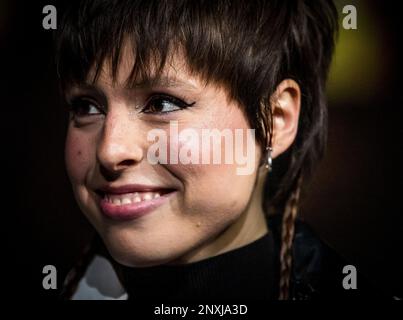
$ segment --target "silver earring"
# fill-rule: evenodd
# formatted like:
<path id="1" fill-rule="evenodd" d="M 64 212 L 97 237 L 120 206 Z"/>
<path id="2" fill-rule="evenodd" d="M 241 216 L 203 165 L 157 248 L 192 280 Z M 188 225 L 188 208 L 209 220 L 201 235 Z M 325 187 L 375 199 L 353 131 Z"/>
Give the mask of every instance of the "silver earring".
<path id="1" fill-rule="evenodd" d="M 272 148 L 273 147 L 270 146 L 266 147 L 267 157 L 267 161 L 265 167 L 269 172 L 272 171 L 272 158 L 271 154 L 272 152 Z"/>

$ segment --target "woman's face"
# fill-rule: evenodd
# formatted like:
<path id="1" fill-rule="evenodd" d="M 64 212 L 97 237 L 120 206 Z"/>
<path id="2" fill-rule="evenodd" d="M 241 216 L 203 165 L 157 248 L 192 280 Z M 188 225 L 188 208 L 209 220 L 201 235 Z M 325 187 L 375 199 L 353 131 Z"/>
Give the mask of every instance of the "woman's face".
<path id="1" fill-rule="evenodd" d="M 114 259 L 127 266 L 147 266 L 178 261 L 195 261 L 215 253 L 208 247 L 246 213 L 254 187 L 261 151 L 253 139 L 253 154 L 249 154 L 248 161 L 253 161 L 253 171 L 241 176 L 237 170 L 241 166 L 235 160 L 231 163 L 225 163 L 224 142 L 218 147 L 222 154 L 220 163 L 184 163 L 183 158 L 187 156 L 213 157 L 214 146 L 207 147 L 201 141 L 203 130 L 214 129 L 231 131 L 235 140 L 235 129 L 248 129 L 250 124 L 238 104 L 229 100 L 224 89 L 211 84 L 206 84 L 190 73 L 179 57 L 174 57 L 165 69 L 159 82 L 155 83 L 144 81 L 131 88 L 126 88 L 124 84 L 131 66 L 130 54 L 124 54 L 116 82 L 112 81 L 107 63 L 103 68 L 100 76 L 95 84 L 73 86 L 67 95 L 74 108 L 68 129 L 66 141 L 66 162 L 68 172 L 78 204 L 100 235 Z M 159 129 L 166 133 L 167 151 L 167 163 L 153 164 L 148 155 L 157 141 L 148 136 L 153 129 Z M 171 128 L 176 126 L 180 134 L 185 128 L 193 132 L 192 139 L 183 135 L 176 138 Z M 242 154 L 246 155 L 246 144 L 251 143 L 244 133 Z M 227 247 L 231 246 L 230 240 L 240 236 L 237 228 L 227 242 Z M 181 159 L 175 163 L 175 152 Z"/>

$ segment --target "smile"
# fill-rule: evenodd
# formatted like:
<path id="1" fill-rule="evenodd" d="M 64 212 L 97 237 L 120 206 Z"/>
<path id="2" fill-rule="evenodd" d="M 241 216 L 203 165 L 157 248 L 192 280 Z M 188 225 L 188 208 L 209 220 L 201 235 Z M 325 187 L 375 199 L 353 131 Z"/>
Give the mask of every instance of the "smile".
<path id="1" fill-rule="evenodd" d="M 108 187 L 97 190 L 99 205 L 101 210 L 105 217 L 115 220 L 131 220 L 139 218 L 147 214 L 152 212 L 157 208 L 164 204 L 174 194 L 176 190 L 136 185 L 126 185 L 128 186 L 116 187 Z"/>
<path id="2" fill-rule="evenodd" d="M 106 194 L 104 195 L 104 199 L 105 201 L 114 205 L 119 206 L 135 203 L 146 201 L 158 198 L 162 195 L 158 192 L 134 192 L 136 193 L 118 194 L 119 195 L 113 194 Z"/>

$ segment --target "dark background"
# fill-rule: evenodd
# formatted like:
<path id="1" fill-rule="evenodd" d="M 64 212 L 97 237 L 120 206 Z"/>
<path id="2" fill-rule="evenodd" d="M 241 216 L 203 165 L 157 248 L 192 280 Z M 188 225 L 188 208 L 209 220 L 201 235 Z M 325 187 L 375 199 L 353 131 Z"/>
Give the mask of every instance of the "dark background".
<path id="1" fill-rule="evenodd" d="M 359 271 L 366 275 L 387 292 L 402 295 L 403 280 L 402 245 L 402 171 L 401 140 L 402 136 L 401 113 L 402 104 L 401 81 L 398 72 L 400 65 L 398 50 L 399 26 L 399 10 L 390 3 L 370 1 L 337 1 L 340 8 L 348 3 L 356 5 L 358 13 L 358 30 L 342 31 L 329 84 L 329 136 L 328 151 L 303 200 L 301 214 L 321 237 L 356 266 Z M 33 4 L 0 0 L 1 89 L 2 189 L 1 223 L 3 239 L 2 262 L 4 270 L 1 274 L 3 292 L 13 298 L 32 298 L 55 299 L 58 290 L 45 291 L 42 287 L 42 268 L 48 264 L 56 265 L 58 271 L 59 289 L 67 271 L 72 265 L 84 243 L 90 237 L 92 230 L 76 206 L 65 171 L 63 154 L 66 117 L 59 95 L 53 61 L 52 32 L 42 28 L 42 7 L 54 3 L 59 10 L 61 3 L 39 1 Z"/>

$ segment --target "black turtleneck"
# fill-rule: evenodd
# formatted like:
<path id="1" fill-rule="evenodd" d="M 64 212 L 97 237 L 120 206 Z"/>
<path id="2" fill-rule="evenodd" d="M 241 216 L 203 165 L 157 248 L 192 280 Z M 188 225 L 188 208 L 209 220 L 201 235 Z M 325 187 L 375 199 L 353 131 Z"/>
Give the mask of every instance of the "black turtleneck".
<path id="1" fill-rule="evenodd" d="M 234 300 L 238 299 L 242 300 L 277 299 L 278 276 L 273 239 L 270 232 L 259 239 L 243 247 L 193 263 L 182 265 L 166 265 L 142 268 L 130 268 L 119 265 L 123 284 L 129 296 L 129 299 L 138 300 L 146 299 L 170 301 L 175 300 L 224 300 L 229 299 Z"/>

